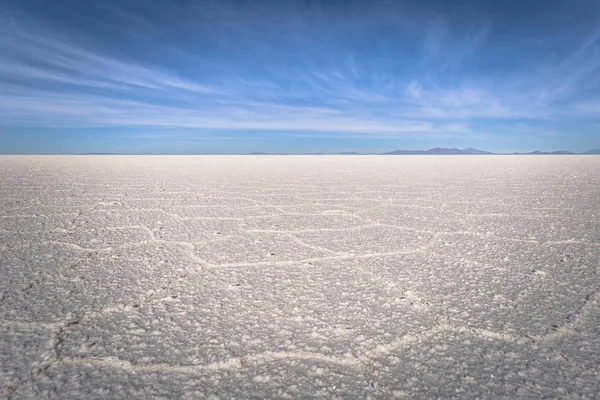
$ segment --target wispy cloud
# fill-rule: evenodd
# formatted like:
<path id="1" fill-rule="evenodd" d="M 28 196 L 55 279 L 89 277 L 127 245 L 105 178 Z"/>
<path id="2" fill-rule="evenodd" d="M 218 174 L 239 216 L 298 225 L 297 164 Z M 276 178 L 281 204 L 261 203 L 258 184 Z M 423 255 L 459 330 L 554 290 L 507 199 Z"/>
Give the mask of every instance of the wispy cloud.
<path id="1" fill-rule="evenodd" d="M 21 24 L 14 24 L 11 35 L 0 39 L 0 45 L 5 55 L 0 62 L 0 67 L 13 82 L 3 82 L 0 97 L 0 110 L 4 123 L 30 126 L 40 124 L 46 126 L 158 126 L 230 129 L 300 130 L 386 134 L 412 132 L 435 132 L 437 128 L 434 124 L 396 118 L 385 110 L 368 113 L 360 107 L 374 103 L 384 104 L 389 97 L 372 89 L 361 88 L 352 82 L 353 76 L 336 69 L 323 70 L 315 67 L 308 71 L 278 72 L 278 81 L 252 81 L 239 77 L 218 85 L 197 83 L 155 67 L 128 62 L 86 49 L 76 42 L 52 32 L 36 33 Z M 300 97 L 324 96 L 313 105 L 309 100 L 299 102 L 307 104 L 290 104 Z M 285 90 L 288 83 L 299 87 Z M 165 100 L 176 103 L 165 105 Z"/>
<path id="2" fill-rule="evenodd" d="M 5 126 L 48 127 L 155 127 L 284 132 L 298 136 L 375 137 L 436 136 L 481 137 L 490 133 L 481 130 L 481 121 L 530 124 L 553 118 L 591 118 L 600 112 L 600 28 L 573 39 L 571 50 L 552 57 L 533 55 L 534 43 L 514 43 L 514 57 L 528 57 L 527 63 L 516 62 L 504 68 L 493 68 L 494 50 L 501 47 L 493 39 L 496 25 L 489 15 L 460 26 L 442 13 L 426 14 L 416 24 L 408 15 L 415 10 L 402 8 L 402 18 L 378 32 L 378 19 L 389 22 L 385 8 L 377 7 L 367 16 L 346 10 L 332 26 L 327 25 L 330 10 L 294 8 L 283 15 L 287 27 L 278 38 L 270 24 L 278 22 L 275 8 L 237 10 L 228 3 L 213 5 L 201 11 L 166 1 L 164 13 L 182 18 L 176 33 L 188 32 L 180 45 L 161 22 L 161 9 L 157 4 L 147 5 L 150 11 L 138 14 L 112 3 L 101 8 L 111 19 L 95 18 L 109 29 L 115 26 L 144 46 L 147 56 L 137 48 L 101 45 L 79 30 L 0 7 L 4 28 L 0 40 L 0 124 Z M 364 29 L 359 37 L 351 29 L 363 23 L 382 37 L 370 36 Z M 161 59 L 156 55 L 165 49 L 177 59 Z"/>

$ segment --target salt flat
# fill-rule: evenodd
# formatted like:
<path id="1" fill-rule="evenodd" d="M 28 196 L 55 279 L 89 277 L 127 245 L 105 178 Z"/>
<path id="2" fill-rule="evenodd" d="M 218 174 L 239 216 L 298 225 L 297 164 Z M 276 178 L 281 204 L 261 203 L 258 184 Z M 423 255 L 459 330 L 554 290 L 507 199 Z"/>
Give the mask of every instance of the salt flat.
<path id="1" fill-rule="evenodd" d="M 13 398 L 343 398 L 440 397 L 447 398 L 596 398 L 600 392 L 600 156 L 424 156 L 1 156 L 0 167 L 0 397 Z"/>

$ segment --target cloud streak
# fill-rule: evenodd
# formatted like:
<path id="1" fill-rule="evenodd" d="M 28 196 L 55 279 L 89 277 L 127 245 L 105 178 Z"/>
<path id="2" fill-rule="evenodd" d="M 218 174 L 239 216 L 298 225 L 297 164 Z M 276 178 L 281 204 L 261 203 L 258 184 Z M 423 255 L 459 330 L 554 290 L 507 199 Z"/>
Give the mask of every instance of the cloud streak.
<path id="1" fill-rule="evenodd" d="M 400 11 L 378 7 L 367 15 L 349 11 L 335 19 L 328 9 L 308 10 L 298 7 L 286 13 L 277 26 L 288 25 L 278 38 L 268 26 L 276 19 L 274 7 L 238 10 L 230 5 L 203 9 L 170 2 L 165 15 L 189 16 L 175 30 L 161 24 L 161 9 L 156 3 L 137 15 L 114 2 L 108 5 L 97 19 L 106 27 L 117 26 L 131 37 L 128 46 L 113 42 L 110 47 L 95 40 L 102 32 L 88 32 L 67 24 L 54 24 L 44 18 L 0 6 L 5 35 L 0 36 L 0 125 L 7 127 L 129 127 L 285 132 L 298 136 L 377 137 L 480 137 L 495 133 L 499 124 L 530 124 L 533 131 L 537 123 L 559 119 L 593 118 L 600 108 L 600 28 L 572 38 L 559 57 L 534 56 L 538 39 L 514 44 L 514 57 L 528 57 L 526 63 L 494 68 L 494 52 L 498 47 L 497 24 L 488 16 L 461 27 L 441 13 L 423 14 L 405 7 L 391 27 L 389 14 Z M 357 24 L 364 24 L 381 36 L 370 37 L 363 29 L 358 35 L 349 32 Z M 480 128 L 484 121 L 493 122 L 488 128 Z M 161 59 L 159 52 L 170 48 Z M 177 45 L 181 32 L 187 33 Z M 337 21 L 328 28 L 326 21 Z"/>

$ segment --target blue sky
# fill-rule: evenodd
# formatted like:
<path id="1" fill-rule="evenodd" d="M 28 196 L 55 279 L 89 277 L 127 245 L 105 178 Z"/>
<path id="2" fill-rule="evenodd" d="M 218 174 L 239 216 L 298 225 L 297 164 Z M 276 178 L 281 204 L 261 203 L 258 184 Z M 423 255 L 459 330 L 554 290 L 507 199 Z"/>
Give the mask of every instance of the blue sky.
<path id="1" fill-rule="evenodd" d="M 341 152 L 346 151 L 372 152 L 433 147 L 475 147 L 498 152 L 563 149 L 579 151 L 600 147 L 600 4 L 597 0 L 349 1 L 278 1 L 74 0 L 0 0 L 0 153 L 144 152 L 149 153 Z"/>

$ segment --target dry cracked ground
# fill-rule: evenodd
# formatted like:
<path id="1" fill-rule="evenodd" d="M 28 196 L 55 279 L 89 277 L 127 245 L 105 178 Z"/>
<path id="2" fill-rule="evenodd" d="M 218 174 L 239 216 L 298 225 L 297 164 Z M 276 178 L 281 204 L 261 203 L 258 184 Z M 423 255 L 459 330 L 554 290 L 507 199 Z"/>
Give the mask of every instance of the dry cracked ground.
<path id="1" fill-rule="evenodd" d="M 257 156 L 2 156 L 0 162 L 0 398 L 374 398 L 598 398 L 600 391 L 600 156 L 513 157 Z"/>

